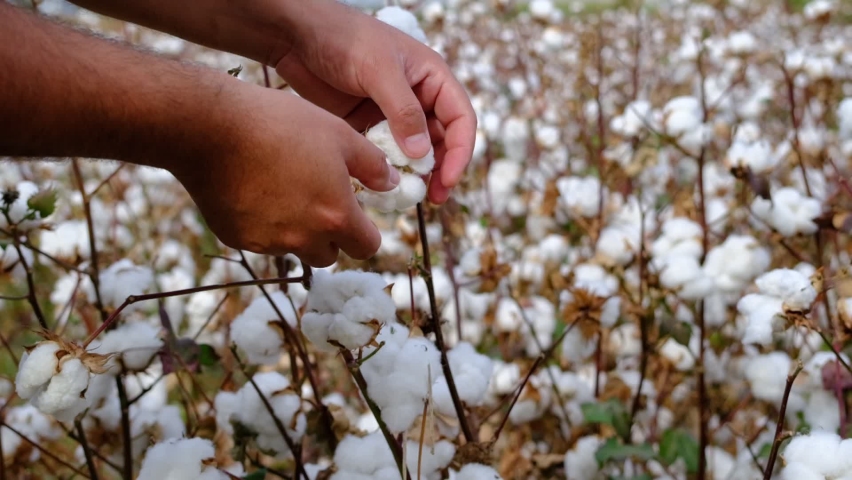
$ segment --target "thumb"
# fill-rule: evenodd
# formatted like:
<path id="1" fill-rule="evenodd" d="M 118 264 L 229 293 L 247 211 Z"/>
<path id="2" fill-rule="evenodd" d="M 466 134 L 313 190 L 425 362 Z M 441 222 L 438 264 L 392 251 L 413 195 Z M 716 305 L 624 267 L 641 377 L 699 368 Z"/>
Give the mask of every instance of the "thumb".
<path id="1" fill-rule="evenodd" d="M 372 83 L 368 93 L 372 99 L 379 107 L 387 120 L 391 131 L 398 145 L 409 158 L 419 159 L 427 155 L 432 146 L 427 126 L 426 116 L 418 98 L 414 93 L 405 76 L 400 69 L 396 73 Z"/>
<path id="2" fill-rule="evenodd" d="M 400 183 L 400 175 L 396 168 L 391 168 L 383 151 L 377 147 L 363 136 L 351 129 L 353 139 L 349 145 L 353 146 L 346 158 L 346 165 L 350 176 L 356 178 L 366 187 L 374 191 L 383 192 L 390 191 Z"/>

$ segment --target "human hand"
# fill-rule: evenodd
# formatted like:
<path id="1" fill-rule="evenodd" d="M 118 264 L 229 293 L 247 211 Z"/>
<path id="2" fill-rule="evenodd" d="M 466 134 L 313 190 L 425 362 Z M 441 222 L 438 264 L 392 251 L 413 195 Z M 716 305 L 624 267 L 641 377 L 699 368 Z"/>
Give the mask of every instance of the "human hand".
<path id="1" fill-rule="evenodd" d="M 468 96 L 440 55 L 408 35 L 389 25 L 333 0 L 315 0 L 310 2 L 285 2 L 288 36 L 287 47 L 270 60 L 277 71 L 301 96 L 342 118 L 360 132 L 386 118 L 397 143 L 410 158 L 422 158 L 434 145 L 436 164 L 428 189 L 429 200 L 440 205 L 447 200 L 451 188 L 456 186 L 470 161 L 475 141 L 476 117 Z"/>
<path id="2" fill-rule="evenodd" d="M 382 151 L 353 129 L 343 120 L 295 95 L 239 82 L 225 86 L 222 96 L 230 119 L 211 133 L 217 140 L 206 158 L 188 163 L 178 162 L 173 172 L 189 192 L 212 230 L 222 242 L 231 247 L 258 253 L 279 255 L 291 252 L 313 267 L 326 267 L 335 262 L 341 249 L 354 259 L 367 259 L 376 253 L 382 241 L 379 232 L 358 205 L 350 180 L 351 175 L 373 190 L 388 191 L 400 181 L 395 169 L 389 168 Z"/>

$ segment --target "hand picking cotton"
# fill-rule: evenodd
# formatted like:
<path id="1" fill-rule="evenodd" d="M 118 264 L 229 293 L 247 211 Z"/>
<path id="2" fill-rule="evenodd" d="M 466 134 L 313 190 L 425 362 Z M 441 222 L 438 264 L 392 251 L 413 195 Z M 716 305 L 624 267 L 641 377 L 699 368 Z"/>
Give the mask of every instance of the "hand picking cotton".
<path id="1" fill-rule="evenodd" d="M 366 206 L 371 207 L 383 212 L 402 211 L 415 206 L 425 198 L 427 190 L 426 184 L 422 177 L 431 173 L 435 164 L 434 149 L 430 149 L 427 155 L 419 159 L 414 159 L 406 156 L 399 147 L 390 130 L 389 124 L 386 119 L 366 132 L 366 138 L 384 152 L 390 167 L 399 170 L 400 176 L 400 183 L 393 189 L 387 192 L 377 192 L 368 189 L 356 180 L 356 197 Z"/>
<path id="2" fill-rule="evenodd" d="M 301 328 L 306 337 L 322 351 L 335 351 L 338 346 L 348 349 L 357 349 L 373 343 L 383 324 L 396 323 L 396 306 L 388 290 L 388 285 L 379 274 L 354 270 L 331 273 L 318 269 L 314 274 L 314 282 L 307 298 L 306 311 L 302 318 Z"/>

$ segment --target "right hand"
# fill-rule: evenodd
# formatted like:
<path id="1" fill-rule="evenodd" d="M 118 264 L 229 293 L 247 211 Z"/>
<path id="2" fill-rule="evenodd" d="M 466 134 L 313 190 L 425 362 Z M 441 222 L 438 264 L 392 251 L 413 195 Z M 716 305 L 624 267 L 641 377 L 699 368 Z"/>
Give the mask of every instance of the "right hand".
<path id="1" fill-rule="evenodd" d="M 291 252 L 313 267 L 327 267 L 336 261 L 340 249 L 354 259 L 368 259 L 376 253 L 381 243 L 380 233 L 358 205 L 349 176 L 356 178 L 369 188 L 378 191 L 390 191 L 399 181 L 398 172 L 388 167 L 384 153 L 340 118 L 292 94 L 239 82 L 226 82 L 223 92 L 225 117 L 210 135 L 212 150 L 206 158 L 190 162 L 172 172 L 189 192 L 211 229 L 226 246 L 262 254 L 281 255 Z"/>

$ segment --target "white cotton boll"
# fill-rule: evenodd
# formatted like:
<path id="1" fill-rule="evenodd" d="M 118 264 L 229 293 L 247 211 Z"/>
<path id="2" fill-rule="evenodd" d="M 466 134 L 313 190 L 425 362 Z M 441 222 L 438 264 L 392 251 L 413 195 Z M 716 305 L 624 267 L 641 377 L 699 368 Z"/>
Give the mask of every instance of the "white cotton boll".
<path id="1" fill-rule="evenodd" d="M 420 176 L 406 173 L 400 173 L 400 183 L 390 191 L 384 192 L 377 192 L 364 188 L 356 194 L 357 198 L 366 206 L 373 208 L 382 212 L 394 212 L 407 210 L 415 206 L 425 198 L 427 189 L 426 185 Z"/>
<path id="2" fill-rule="evenodd" d="M 100 354 L 119 353 L 121 362 L 128 371 L 140 371 L 146 369 L 164 343 L 160 335 L 160 329 L 148 323 L 139 321 L 128 321 L 114 330 L 103 333 L 99 340 L 89 351 Z M 118 373 L 119 368 L 113 368 L 114 373 Z"/>
<path id="3" fill-rule="evenodd" d="M 379 478 L 382 471 L 391 468 L 396 472 L 396 480 L 400 477 L 392 453 L 380 431 L 362 437 L 352 435 L 348 435 L 341 440 L 334 454 L 334 463 L 338 471 L 330 478 L 334 480 L 349 480 L 360 475 L 364 478 Z"/>
<path id="4" fill-rule="evenodd" d="M 380 274 L 352 270 L 333 273 L 316 271 L 314 284 L 308 296 L 305 314 L 302 318 L 302 330 L 309 339 L 321 349 L 329 350 L 333 342 L 340 343 L 344 348 L 355 349 L 366 345 L 384 324 L 396 322 L 396 306 L 390 295 L 385 291 L 387 284 Z"/>
<path id="5" fill-rule="evenodd" d="M 702 250 L 701 242 L 702 232 L 701 226 L 697 223 L 684 217 L 674 217 L 663 223 L 662 227 L 661 236 L 655 240 L 651 247 L 651 254 L 655 257 L 663 257 L 675 255 L 685 255 L 699 258 Z"/>
<path id="6" fill-rule="evenodd" d="M 547 149 L 552 149 L 558 146 L 560 141 L 560 131 L 558 127 L 551 125 L 543 125 L 535 129 L 535 138 L 539 145 Z"/>
<path id="7" fill-rule="evenodd" d="M 138 480 L 168 480 L 172 479 L 199 480 L 227 480 L 230 478 L 225 474 L 217 471 L 213 466 L 204 465 L 206 461 L 215 459 L 215 448 L 211 441 L 199 438 L 169 439 L 151 447 L 146 453 L 139 473 Z"/>
<path id="8" fill-rule="evenodd" d="M 834 393 L 824 390 L 815 390 L 810 392 L 803 412 L 805 421 L 812 429 L 816 429 L 837 432 L 841 425 L 840 420 L 840 413 L 838 401 Z"/>
<path id="9" fill-rule="evenodd" d="M 659 351 L 661 355 L 673 363 L 676 369 L 680 371 L 690 371 L 695 365 L 695 358 L 687 347 L 670 338 L 668 338 Z"/>
<path id="10" fill-rule="evenodd" d="M 792 462 L 786 464 L 781 472 L 781 480 L 826 480 L 826 477 L 813 469 L 809 466 L 798 462 Z"/>
<path id="11" fill-rule="evenodd" d="M 536 19 L 543 20 L 549 20 L 555 11 L 555 7 L 552 0 L 531 0 L 529 3 L 529 11 L 531 16 Z"/>
<path id="12" fill-rule="evenodd" d="M 493 368 L 493 362 L 486 356 L 478 353 L 469 342 L 461 342 L 451 349 L 447 354 L 451 369 L 457 386 L 460 399 L 470 406 L 480 406 L 488 388 Z"/>
<path id="13" fill-rule="evenodd" d="M 580 364 L 584 362 L 594 354 L 597 344 L 597 337 L 585 338 L 580 329 L 573 328 L 564 336 L 561 349 L 563 359 L 574 364 Z"/>
<path id="14" fill-rule="evenodd" d="M 755 283 L 761 293 L 782 299 L 786 309 L 797 311 L 807 311 L 816 299 L 817 293 L 809 278 L 796 270 L 788 269 L 775 269 L 757 278 Z"/>
<path id="15" fill-rule="evenodd" d="M 140 452 L 146 448 L 152 436 L 159 440 L 165 440 L 183 438 L 186 432 L 180 409 L 174 405 L 168 405 L 156 410 L 147 410 L 139 408 L 134 408 L 131 414 L 131 435 L 135 443 L 140 444 L 138 449 Z"/>
<path id="16" fill-rule="evenodd" d="M 515 425 L 520 425 L 531 422 L 540 418 L 546 413 L 551 406 L 553 397 L 551 388 L 552 384 L 545 372 L 540 372 L 530 377 L 528 382 L 524 387 L 515 406 L 509 413 L 509 420 Z"/>
<path id="17" fill-rule="evenodd" d="M 730 34 L 727 40 L 728 48 L 731 53 L 738 54 L 745 54 L 753 52 L 757 47 L 757 42 L 754 36 L 749 31 L 738 31 Z"/>
<path id="18" fill-rule="evenodd" d="M 526 158 L 527 152 L 528 142 L 530 135 L 530 126 L 528 121 L 522 118 L 516 117 L 509 117 L 504 122 L 502 128 L 502 141 L 505 152 L 507 158 L 514 163 L 520 162 Z"/>
<path id="19" fill-rule="evenodd" d="M 432 1 L 423 6 L 421 13 L 425 22 L 429 24 L 432 24 L 444 18 L 445 12 L 443 4 L 439 1 Z"/>
<path id="20" fill-rule="evenodd" d="M 599 198 L 601 186 L 598 178 L 593 176 L 579 177 L 571 176 L 559 178 L 556 183 L 557 188 L 560 194 L 559 203 L 570 218 L 582 217 L 589 218 L 597 216 L 599 212 Z"/>
<path id="21" fill-rule="evenodd" d="M 610 127 L 613 132 L 624 137 L 635 137 L 645 130 L 647 125 L 655 127 L 656 123 L 653 110 L 651 104 L 644 100 L 636 100 L 626 106 L 622 115 L 614 117 L 610 123 Z"/>
<path id="22" fill-rule="evenodd" d="M 788 237 L 798 234 L 811 234 L 817 231 L 818 227 L 813 221 L 822 211 L 821 203 L 817 199 L 804 196 L 796 189 L 789 187 L 784 187 L 773 192 L 771 201 L 756 196 L 752 204 L 752 210 L 754 214 L 784 236 Z"/>
<path id="23" fill-rule="evenodd" d="M 742 339 L 743 343 L 752 343 L 766 346 L 771 344 L 773 333 L 783 328 L 783 300 L 774 297 L 758 294 L 749 294 L 740 299 L 737 303 L 737 311 L 745 318 L 746 324 Z"/>
<path id="24" fill-rule="evenodd" d="M 515 363 L 505 363 L 499 360 L 495 360 L 488 391 L 490 396 L 496 396 L 505 395 L 512 392 L 518 386 L 521 376 L 520 366 Z"/>
<path id="25" fill-rule="evenodd" d="M 422 43 L 427 43 L 427 38 L 420 26 L 416 17 L 409 11 L 397 6 L 387 6 L 375 13 L 377 19 L 396 28 L 411 36 Z"/>
<path id="26" fill-rule="evenodd" d="M 239 398 L 223 397 L 219 403 L 226 410 L 233 407 L 235 402 L 238 409 L 231 414 L 230 420 L 238 422 L 252 431 L 258 433 L 257 443 L 260 448 L 273 452 L 277 458 L 288 458 L 291 454 L 278 429 L 275 422 L 266 406 L 251 383 L 246 383 L 237 394 Z M 261 393 L 267 400 L 277 418 L 285 428 L 293 441 L 298 443 L 304 434 L 307 426 L 307 419 L 301 409 L 301 397 L 292 390 L 289 380 L 279 373 L 273 371 L 254 374 L 253 379 Z"/>
<path id="27" fill-rule="evenodd" d="M 696 257 L 684 255 L 674 255 L 655 259 L 654 266 L 660 271 L 660 282 L 666 288 L 677 292 L 681 298 L 689 300 L 700 299 L 710 294 L 714 286 L 713 280 L 705 275 Z"/>
<path id="28" fill-rule="evenodd" d="M 500 299 L 496 309 L 494 326 L 498 332 L 507 332 L 520 331 L 524 334 L 526 342 L 526 350 L 529 355 L 537 355 L 541 353 L 541 349 L 546 349 L 550 346 L 555 325 L 556 312 L 553 304 L 548 300 L 542 297 L 535 296 L 528 299 L 522 310 L 514 300 L 507 298 Z"/>
<path id="29" fill-rule="evenodd" d="M 38 394 L 30 399 L 31 403 L 42 412 L 54 416 L 58 421 L 70 422 L 90 405 L 84 394 L 89 384 L 90 372 L 78 358 L 71 358 L 61 363 L 59 372 L 50 380 L 45 389 L 41 390 Z"/>
<path id="30" fill-rule="evenodd" d="M 85 221 L 65 221 L 55 224 L 51 230 L 41 230 L 39 237 L 39 245 L 43 251 L 55 257 L 64 258 L 74 258 L 78 256 L 85 257 L 89 257 L 89 242 L 87 225 Z"/>
<path id="31" fill-rule="evenodd" d="M 791 362 L 789 355 L 784 352 L 772 352 L 768 354 L 755 356 L 745 361 L 743 374 L 750 385 L 754 398 L 779 405 L 782 399 Z"/>
<path id="32" fill-rule="evenodd" d="M 396 142 L 391 131 L 388 121 L 384 120 L 369 129 L 365 134 L 366 138 L 384 152 L 390 165 L 397 167 L 408 167 L 415 173 L 421 175 L 426 175 L 431 172 L 435 164 L 434 153 L 432 149 L 423 157 L 419 159 L 410 158 L 405 154 Z M 402 10 L 397 7 L 388 7 L 382 10 Z"/>
<path id="33" fill-rule="evenodd" d="M 114 263 L 100 272 L 99 283 L 101 298 L 105 306 L 116 308 L 122 304 L 128 297 L 145 293 L 154 286 L 154 272 L 148 267 L 136 265 L 130 260 L 125 258 Z M 93 286 L 87 283 L 89 300 L 93 303 L 96 299 Z M 125 312 L 134 308 L 134 304 L 125 308 Z"/>
<path id="34" fill-rule="evenodd" d="M 420 471 L 422 480 L 439 480 L 441 477 L 440 471 L 448 466 L 456 451 L 455 445 L 450 442 L 442 439 L 433 445 L 423 445 L 422 448 L 418 442 L 408 440 L 406 446 L 405 452 L 407 471 L 414 472 Z"/>
<path id="35" fill-rule="evenodd" d="M 852 453 L 852 441 L 842 440 L 836 433 L 818 429 L 814 429 L 808 435 L 797 435 L 792 438 L 782 453 L 784 461 L 789 464 L 800 464 L 823 476 L 835 477 L 848 474 L 849 462 L 849 453 Z"/>
<path id="36" fill-rule="evenodd" d="M 641 354 L 641 345 L 640 332 L 638 326 L 633 323 L 625 323 L 612 329 L 608 337 L 609 351 L 619 359 L 625 359 L 637 357 Z"/>
<path id="37" fill-rule="evenodd" d="M 700 128 L 702 121 L 702 111 L 701 102 L 697 98 L 689 96 L 682 96 L 671 99 L 664 107 L 663 111 L 665 132 L 672 137 L 677 137 Z"/>
<path id="38" fill-rule="evenodd" d="M 502 480 L 502 478 L 496 470 L 489 466 L 475 463 L 470 463 L 465 465 L 463 468 L 453 475 L 451 475 L 451 480 Z"/>
<path id="39" fill-rule="evenodd" d="M 838 121 L 839 133 L 840 138 L 848 140 L 852 139 L 852 97 L 846 97 L 838 105 L 836 113 Z"/>
<path id="40" fill-rule="evenodd" d="M 600 446 L 603 442 L 598 436 L 587 436 L 579 439 L 576 443 L 574 447 L 565 454 L 564 463 L 566 478 L 573 480 L 596 480 L 600 470 L 595 454 Z"/>
<path id="41" fill-rule="evenodd" d="M 233 427 L 231 421 L 234 416 L 240 409 L 240 396 L 237 392 L 219 391 L 214 398 L 214 405 L 216 416 L 217 427 L 229 435 L 233 435 Z"/>
<path id="42" fill-rule="evenodd" d="M 604 263 L 623 266 L 628 264 L 633 258 L 634 254 L 637 249 L 639 238 L 639 231 L 631 226 L 623 225 L 605 227 L 601 232 L 596 245 L 596 253 L 601 256 Z"/>
<path id="43" fill-rule="evenodd" d="M 45 341 L 39 344 L 31 351 L 22 355 L 15 381 L 16 391 L 19 396 L 24 399 L 29 399 L 38 393 L 50 380 L 55 375 L 58 368 L 58 360 L 56 354 L 60 347 L 57 343 Z"/>
<path id="44" fill-rule="evenodd" d="M 806 4 L 803 10 L 804 15 L 808 20 L 812 20 L 820 18 L 830 14 L 836 11 L 837 7 L 836 1 L 830 0 L 812 0 Z"/>
<path id="45" fill-rule="evenodd" d="M 770 172 L 778 163 L 778 158 L 774 156 L 771 146 L 766 140 L 748 141 L 735 141 L 728 150 L 726 157 L 727 164 L 732 167 L 747 167 L 755 174 Z"/>
<path id="46" fill-rule="evenodd" d="M 768 249 L 763 246 L 752 236 L 732 234 L 727 237 L 723 243 L 711 249 L 708 253 L 704 265 L 705 273 L 715 280 L 716 288 L 726 293 L 738 293 L 757 276 L 764 272 L 770 264 L 771 258 Z"/>
<path id="47" fill-rule="evenodd" d="M 280 320 L 279 311 L 287 323 L 293 327 L 296 323 L 296 313 L 289 298 L 282 291 L 276 291 L 268 295 L 279 312 L 277 312 L 265 295 L 254 299 L 250 305 L 233 320 L 230 326 L 230 336 L 232 340 L 246 355 L 249 362 L 253 364 L 273 365 L 277 363 L 280 357 L 283 343 L 283 329 L 279 324 Z"/>

